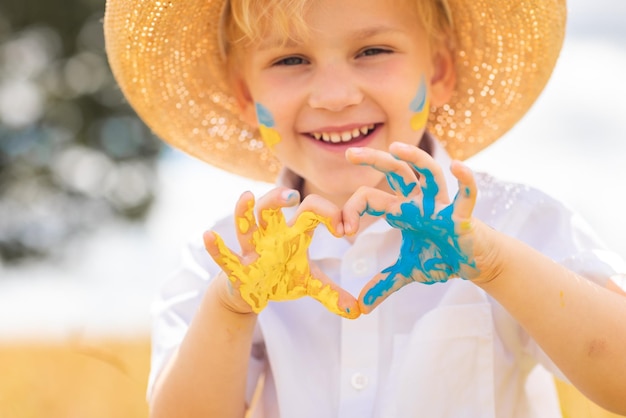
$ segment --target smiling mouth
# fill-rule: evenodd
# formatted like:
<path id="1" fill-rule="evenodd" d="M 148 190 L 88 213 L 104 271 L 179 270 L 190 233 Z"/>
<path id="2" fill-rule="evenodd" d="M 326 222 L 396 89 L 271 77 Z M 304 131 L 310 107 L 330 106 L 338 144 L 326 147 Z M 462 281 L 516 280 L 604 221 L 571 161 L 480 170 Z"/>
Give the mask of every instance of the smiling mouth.
<path id="1" fill-rule="evenodd" d="M 312 132 L 308 135 L 318 141 L 332 144 L 347 143 L 362 139 L 371 134 L 371 132 L 375 130 L 377 124 L 369 124 L 361 127 L 339 132 Z"/>

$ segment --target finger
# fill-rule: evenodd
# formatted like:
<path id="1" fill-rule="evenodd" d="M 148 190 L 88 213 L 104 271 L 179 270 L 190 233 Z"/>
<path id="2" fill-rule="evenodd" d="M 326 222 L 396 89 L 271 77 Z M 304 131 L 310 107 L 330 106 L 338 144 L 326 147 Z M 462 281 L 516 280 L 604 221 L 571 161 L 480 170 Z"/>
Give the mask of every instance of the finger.
<path id="1" fill-rule="evenodd" d="M 367 187 L 360 187 L 348 200 L 344 205 L 342 212 L 343 225 L 344 231 L 346 235 L 353 235 L 358 231 L 361 217 L 366 214 L 374 216 L 379 216 L 396 211 L 397 199 L 395 196 L 378 189 Z"/>
<path id="2" fill-rule="evenodd" d="M 458 161 L 453 161 L 451 168 L 451 172 L 457 179 L 459 183 L 459 190 L 453 203 L 453 217 L 457 220 L 468 220 L 472 218 L 472 214 L 475 206 L 477 195 L 477 188 L 474 176 L 471 170 L 465 165 Z"/>
<path id="3" fill-rule="evenodd" d="M 231 281 L 234 281 L 233 274 L 241 265 L 241 259 L 227 247 L 220 235 L 212 231 L 206 231 L 203 235 L 203 239 L 206 250 L 215 262 L 227 275 Z"/>
<path id="4" fill-rule="evenodd" d="M 375 276 L 362 288 L 359 297 L 359 301 L 360 311 L 365 314 L 369 313 L 382 303 L 385 299 L 398 290 L 403 287 L 411 281 L 396 273 L 391 273 L 388 271 L 384 270 Z"/>
<path id="5" fill-rule="evenodd" d="M 258 209 L 284 207 L 296 206 L 300 201 L 300 196 L 298 191 L 294 189 L 283 187 L 276 187 L 266 193 L 258 199 L 257 205 Z"/>
<path id="6" fill-rule="evenodd" d="M 293 206 L 298 204 L 300 200 L 299 192 L 296 190 L 283 187 L 278 187 L 271 190 L 258 199 L 256 206 L 259 214 L 258 219 L 259 226 L 263 229 L 267 228 L 269 222 L 284 222 L 280 208 Z"/>
<path id="7" fill-rule="evenodd" d="M 361 313 L 359 306 L 359 302 L 348 292 L 335 283 L 327 276 L 315 265 L 311 262 L 311 272 L 312 276 L 308 284 L 307 294 L 320 302 L 330 311 L 343 317 L 350 319 L 356 319 Z"/>
<path id="8" fill-rule="evenodd" d="M 385 174 L 388 184 L 395 193 L 406 198 L 416 192 L 419 194 L 420 190 L 417 186 L 419 181 L 410 166 L 394 157 L 388 152 L 365 147 L 355 147 L 347 150 L 346 155 L 347 160 L 354 164 L 367 165 Z"/>
<path id="9" fill-rule="evenodd" d="M 447 205 L 449 202 L 445 177 L 440 165 L 425 151 L 417 147 L 400 142 L 396 142 L 390 145 L 390 153 L 397 158 L 407 163 L 416 171 L 420 174 L 420 181 L 424 199 L 423 203 L 424 209 L 424 216 L 430 216 L 434 213 L 436 204 Z"/>
<path id="10" fill-rule="evenodd" d="M 235 222 L 237 230 L 237 238 L 243 255 L 254 251 L 253 237 L 258 228 L 254 214 L 255 199 L 253 194 L 248 191 L 243 193 L 237 202 L 235 209 Z"/>
<path id="11" fill-rule="evenodd" d="M 342 212 L 335 204 L 324 198 L 318 195 L 312 194 L 306 197 L 297 209 L 293 224 L 298 228 L 305 232 L 312 232 L 319 223 L 323 223 L 334 236 L 341 237 L 344 233 L 342 221 Z"/>

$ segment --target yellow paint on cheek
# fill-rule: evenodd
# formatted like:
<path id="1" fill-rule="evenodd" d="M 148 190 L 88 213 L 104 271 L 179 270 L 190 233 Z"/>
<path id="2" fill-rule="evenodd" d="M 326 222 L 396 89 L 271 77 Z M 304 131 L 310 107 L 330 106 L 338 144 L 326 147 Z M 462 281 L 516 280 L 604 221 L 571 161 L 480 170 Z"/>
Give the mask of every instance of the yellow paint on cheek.
<path id="1" fill-rule="evenodd" d="M 312 233 L 319 223 L 324 223 L 330 230 L 330 220 L 309 211 L 302 213 L 296 220 L 293 226 L 289 227 L 280 209 L 268 209 L 260 212 L 264 225 L 253 232 L 251 241 L 258 257 L 247 265 L 242 264 L 239 258 L 233 255 L 220 239 L 216 243 L 221 256 L 218 262 L 242 297 L 257 314 L 271 301 L 283 301 L 296 299 L 308 295 L 319 301 L 332 312 L 347 317 L 355 316 L 339 307 L 339 293 L 329 285 L 312 276 L 307 252 L 312 238 Z M 238 222 L 249 222 L 248 218 L 240 218 Z"/>
<path id="2" fill-rule="evenodd" d="M 259 130 L 262 138 L 267 145 L 271 148 L 280 142 L 281 138 L 278 132 L 274 129 L 263 125 L 259 125 Z"/>
<path id="3" fill-rule="evenodd" d="M 429 99 L 426 97 L 426 101 L 422 111 L 416 113 L 412 116 L 411 121 L 411 127 L 414 131 L 418 131 L 425 127 L 428 121 L 429 111 Z"/>
<path id="4" fill-rule="evenodd" d="M 562 291 L 560 291 L 560 304 L 561 308 L 564 308 L 565 306 L 564 296 L 564 292 Z"/>

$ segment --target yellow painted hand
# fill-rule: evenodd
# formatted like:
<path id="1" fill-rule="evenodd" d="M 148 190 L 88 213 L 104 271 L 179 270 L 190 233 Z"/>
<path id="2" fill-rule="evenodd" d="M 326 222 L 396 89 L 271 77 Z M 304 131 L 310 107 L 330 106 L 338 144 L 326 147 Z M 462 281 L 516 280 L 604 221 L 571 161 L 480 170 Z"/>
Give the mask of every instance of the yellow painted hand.
<path id="1" fill-rule="evenodd" d="M 321 222 L 332 232 L 330 220 L 311 211 L 302 212 L 296 219 L 292 226 L 288 226 L 281 209 L 263 209 L 260 214 L 262 222 L 256 225 L 253 211 L 254 201 L 250 200 L 243 216 L 237 218 L 237 227 L 241 235 L 249 234 L 249 243 L 256 254 L 252 259 L 246 260 L 232 252 L 225 244 L 219 235 L 215 234 L 215 245 L 218 252 L 210 254 L 227 275 L 232 285 L 250 306 L 254 312 L 258 313 L 267 306 L 269 301 L 284 301 L 296 299 L 305 296 L 310 296 L 319 301 L 330 311 L 347 318 L 357 318 L 360 313 L 357 302 L 348 294 L 317 269 L 313 275 L 307 252 L 315 229 Z"/>

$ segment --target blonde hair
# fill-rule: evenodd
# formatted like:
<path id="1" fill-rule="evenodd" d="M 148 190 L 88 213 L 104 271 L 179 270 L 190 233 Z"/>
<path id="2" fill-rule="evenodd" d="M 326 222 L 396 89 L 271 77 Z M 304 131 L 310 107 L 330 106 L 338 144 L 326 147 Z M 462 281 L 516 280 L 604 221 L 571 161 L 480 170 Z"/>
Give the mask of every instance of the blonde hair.
<path id="1" fill-rule="evenodd" d="M 315 0 L 228 0 L 224 16 L 223 37 L 223 50 L 227 52 L 237 45 L 251 45 L 261 40 L 269 29 L 276 30 L 283 40 L 300 40 L 308 34 L 308 28 L 304 18 L 307 10 Z M 415 10 L 432 43 L 441 42 L 448 42 L 452 31 L 452 18 L 446 0 L 404 0 L 414 2 Z"/>

